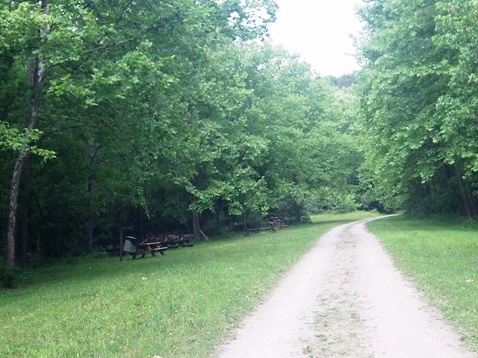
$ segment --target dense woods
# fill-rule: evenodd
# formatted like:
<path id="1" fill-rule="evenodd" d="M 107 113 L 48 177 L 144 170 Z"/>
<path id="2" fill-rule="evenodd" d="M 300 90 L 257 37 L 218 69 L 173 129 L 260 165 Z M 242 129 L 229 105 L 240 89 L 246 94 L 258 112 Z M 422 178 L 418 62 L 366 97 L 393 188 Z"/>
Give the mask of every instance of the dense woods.
<path id="1" fill-rule="evenodd" d="M 276 4 L 271 0 L 201 0 L 133 1 L 127 0 L 53 1 L 3 1 L 0 6 L 0 248 L 7 266 L 36 264 L 48 259 L 90 252 L 111 243 L 123 232 L 145 238 L 149 234 L 183 230 L 199 236 L 201 231 L 212 234 L 259 224 L 264 215 L 272 213 L 294 222 L 301 222 L 312 212 L 366 208 L 477 216 L 478 163 L 475 83 L 478 77 L 475 62 L 478 6 L 472 1 L 368 1 L 359 12 L 366 26 L 359 40 L 362 72 L 337 78 L 321 78 L 296 56 L 271 45 L 267 39 L 267 25 L 275 20 Z"/>
<path id="2" fill-rule="evenodd" d="M 374 194 L 389 207 L 400 208 L 419 213 L 439 213 L 464 215 L 475 219 L 478 215 L 477 201 L 478 193 L 478 128 L 476 98 L 477 69 L 476 63 L 478 24 L 477 20 L 478 4 L 474 1 L 398 1 L 381 0 L 368 2 L 360 12 L 366 26 L 361 47 L 364 67 L 359 80 L 363 136 L 368 139 L 364 142 L 366 160 L 361 172 L 361 179 L 371 187 Z"/>
<path id="3" fill-rule="evenodd" d="M 137 236 L 180 230 L 214 233 L 225 227 L 245 226 L 271 212 L 299 222 L 306 214 L 306 205 L 333 207 L 339 205 L 353 193 L 354 170 L 358 165 L 358 159 L 347 129 L 347 113 L 335 104 L 335 90 L 313 73 L 310 67 L 284 51 L 270 46 L 264 41 L 268 23 L 274 20 L 276 5 L 271 1 L 187 1 L 147 2 L 119 1 L 45 2 L 2 2 L 0 38 L 2 77 L 0 99 L 2 113 L 1 142 L 1 234 L 7 265 L 20 264 L 93 250 L 117 240 L 120 231 Z"/>

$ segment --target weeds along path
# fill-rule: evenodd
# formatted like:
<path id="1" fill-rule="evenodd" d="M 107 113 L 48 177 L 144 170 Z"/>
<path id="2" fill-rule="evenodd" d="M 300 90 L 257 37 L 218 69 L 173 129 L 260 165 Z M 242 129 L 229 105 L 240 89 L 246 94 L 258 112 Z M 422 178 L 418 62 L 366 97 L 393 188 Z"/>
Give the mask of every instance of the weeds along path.
<path id="1" fill-rule="evenodd" d="M 314 248 L 301 259 L 254 312 L 242 322 L 229 341 L 220 346 L 214 356 L 221 358 L 268 358 L 310 357 L 331 358 L 340 357 L 367 358 L 376 357 L 421 358 L 427 357 L 442 358 L 471 358 L 477 356 L 463 347 L 457 335 L 441 318 L 439 313 L 426 305 L 420 293 L 408 282 L 394 266 L 391 259 L 374 236 L 364 226 L 372 218 L 337 227 L 322 237 Z"/>

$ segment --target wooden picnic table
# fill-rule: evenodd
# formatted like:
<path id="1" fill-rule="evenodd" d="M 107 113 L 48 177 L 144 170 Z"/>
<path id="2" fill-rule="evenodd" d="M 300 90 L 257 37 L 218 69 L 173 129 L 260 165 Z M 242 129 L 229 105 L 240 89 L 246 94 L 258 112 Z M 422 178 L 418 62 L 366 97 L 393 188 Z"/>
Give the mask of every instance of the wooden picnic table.
<path id="1" fill-rule="evenodd" d="M 194 235 L 190 234 L 183 234 L 179 235 L 171 234 L 172 235 L 167 235 L 162 238 L 157 238 L 158 242 L 162 243 L 162 246 L 167 246 L 168 248 L 175 249 L 181 247 L 189 247 L 194 246 L 194 244 L 190 242 L 190 238 L 194 237 Z"/>
<path id="2" fill-rule="evenodd" d="M 110 246 L 105 250 L 108 255 L 113 256 L 122 256 L 122 253 L 131 255 L 133 260 L 140 256 L 140 258 L 144 258 L 148 253 L 155 257 L 158 252 L 162 255 L 164 255 L 164 251 L 171 248 L 186 247 L 194 246 L 194 244 L 190 242 L 190 238 L 195 235 L 189 234 L 183 234 L 181 235 L 168 235 L 162 238 L 149 238 L 154 241 L 152 242 L 143 241 L 145 242 L 137 243 L 138 239 L 132 236 L 125 236 L 124 244 L 120 249 L 120 246 Z"/>
<path id="3" fill-rule="evenodd" d="M 130 253 L 132 256 L 133 261 L 138 255 L 142 255 L 141 256 L 140 258 L 144 258 L 147 253 L 151 254 L 152 256 L 156 256 L 157 251 L 158 252 L 162 255 L 164 255 L 164 251 L 165 251 L 169 248 L 165 246 L 164 245 L 163 247 L 161 242 L 145 242 L 147 243 L 143 243 L 136 245 L 136 250 Z"/>

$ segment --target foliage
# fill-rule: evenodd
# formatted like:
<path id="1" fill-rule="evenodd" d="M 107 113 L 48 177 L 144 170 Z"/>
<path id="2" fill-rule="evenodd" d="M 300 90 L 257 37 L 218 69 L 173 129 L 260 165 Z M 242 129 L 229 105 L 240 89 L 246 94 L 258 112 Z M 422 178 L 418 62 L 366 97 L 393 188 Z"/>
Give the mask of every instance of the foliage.
<path id="1" fill-rule="evenodd" d="M 33 143 L 38 141 L 43 133 L 36 129 L 25 129 L 22 133 L 16 128 L 10 128 L 8 123 L 0 122 L 0 150 L 9 150 L 18 151 L 27 146 L 27 152 L 38 155 L 45 159 L 51 159 L 55 157 L 55 152 L 48 150 L 39 148 L 35 145 Z"/>
<path id="2" fill-rule="evenodd" d="M 463 214 L 473 217 L 477 215 L 476 174 L 475 141 L 471 138 L 476 131 L 472 84 L 475 68 L 465 64 L 472 59 L 468 34 L 472 31 L 470 18 L 466 16 L 477 5 L 472 1 L 446 1 L 440 2 L 425 0 L 415 2 L 382 0 L 369 2 L 361 9 L 361 14 L 367 25 L 361 44 L 362 59 L 365 66 L 360 76 L 360 94 L 363 117 L 361 123 L 361 135 L 369 139 L 364 146 L 366 161 L 361 170 L 362 182 L 372 190 L 373 197 L 382 201 L 390 208 L 401 208 L 422 212 L 443 212 Z"/>
<path id="3" fill-rule="evenodd" d="M 234 1 L 167 1 L 159 3 L 122 1 L 83 2 L 51 1 L 9 2 L 0 4 L 0 164 L 2 168 L 0 202 L 2 231 L 14 212 L 19 218 L 14 238 L 25 266 L 29 257 L 54 258 L 90 251 L 109 243 L 122 232 L 143 237 L 148 234 L 175 230 L 190 231 L 201 223 L 213 229 L 220 218 L 221 225 L 245 224 L 271 210 L 298 221 L 309 214 L 305 209 L 309 200 L 348 198 L 357 185 L 355 171 L 360 161 L 349 127 L 357 114 L 353 91 L 336 87 L 316 76 L 309 66 L 294 56 L 265 42 L 268 24 L 275 19 L 276 3 L 268 0 Z M 11 184 L 10 195 L 18 188 L 18 211 L 12 210 L 7 191 L 12 172 L 23 176 L 18 186 Z M 33 73 L 42 73 L 42 81 L 35 80 Z M 7 239 L 8 253 L 12 241 Z"/>

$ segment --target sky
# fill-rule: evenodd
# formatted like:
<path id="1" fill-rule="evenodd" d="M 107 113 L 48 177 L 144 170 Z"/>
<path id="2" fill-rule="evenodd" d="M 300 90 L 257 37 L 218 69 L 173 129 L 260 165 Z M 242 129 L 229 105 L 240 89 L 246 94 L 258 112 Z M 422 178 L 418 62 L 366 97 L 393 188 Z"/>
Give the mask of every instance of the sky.
<path id="1" fill-rule="evenodd" d="M 290 52 L 300 54 L 303 60 L 311 64 L 314 69 L 322 76 L 339 76 L 350 73 L 359 68 L 353 56 L 355 52 L 351 36 L 358 33 L 361 25 L 354 12 L 356 6 L 361 2 L 358 0 L 275 0 L 279 7 L 276 23 L 269 26 L 272 42 L 276 45 L 281 45 Z"/>

